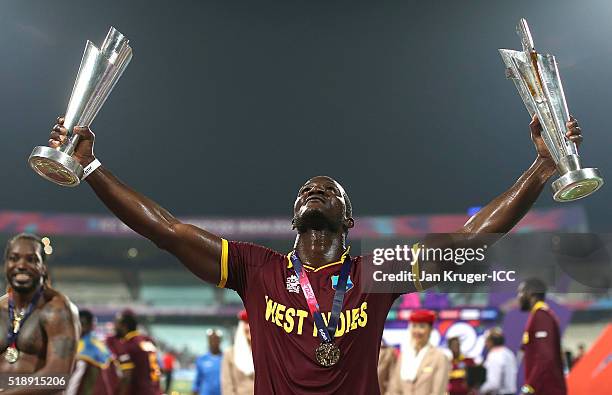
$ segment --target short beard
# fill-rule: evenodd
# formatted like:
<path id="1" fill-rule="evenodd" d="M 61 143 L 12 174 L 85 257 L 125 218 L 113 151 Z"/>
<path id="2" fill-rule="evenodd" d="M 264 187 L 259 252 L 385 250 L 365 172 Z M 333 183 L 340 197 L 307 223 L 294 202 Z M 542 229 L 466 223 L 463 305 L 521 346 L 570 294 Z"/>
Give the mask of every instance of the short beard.
<path id="1" fill-rule="evenodd" d="M 37 288 L 43 284 L 41 278 L 37 279 L 33 279 L 32 285 L 26 287 L 20 285 L 16 285 L 9 281 L 8 283 L 14 292 L 21 294 L 27 294 L 32 292 L 37 289 Z"/>
<path id="2" fill-rule="evenodd" d="M 324 215 L 321 211 L 311 209 L 305 211 L 300 217 L 294 217 L 293 224 L 298 233 L 304 233 L 309 230 L 322 231 L 327 230 L 335 233 L 342 229 L 342 225 L 341 222 L 335 222 Z"/>
<path id="3" fill-rule="evenodd" d="M 520 301 L 519 306 L 520 310 L 524 312 L 526 312 L 530 310 L 530 306 L 528 301 Z"/>

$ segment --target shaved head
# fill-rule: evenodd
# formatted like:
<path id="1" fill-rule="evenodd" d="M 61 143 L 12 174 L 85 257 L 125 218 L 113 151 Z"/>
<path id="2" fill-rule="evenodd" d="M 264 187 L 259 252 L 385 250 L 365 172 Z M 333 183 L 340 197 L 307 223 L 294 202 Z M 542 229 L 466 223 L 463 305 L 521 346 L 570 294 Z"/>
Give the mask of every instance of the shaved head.
<path id="1" fill-rule="evenodd" d="M 294 211 L 293 224 L 298 233 L 302 233 L 308 230 L 315 230 L 319 231 L 328 230 L 334 232 L 342 232 L 346 234 L 354 225 L 352 214 L 352 205 L 348 195 L 340 183 L 331 177 L 327 176 L 317 176 L 310 179 L 303 184 L 298 193 L 294 206 Z"/>

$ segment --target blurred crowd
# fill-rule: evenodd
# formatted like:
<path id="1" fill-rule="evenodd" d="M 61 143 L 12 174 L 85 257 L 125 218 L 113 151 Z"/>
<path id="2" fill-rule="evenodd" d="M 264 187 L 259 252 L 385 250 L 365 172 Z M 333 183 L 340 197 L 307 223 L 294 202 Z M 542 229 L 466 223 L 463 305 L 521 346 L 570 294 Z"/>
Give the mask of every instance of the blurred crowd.
<path id="1" fill-rule="evenodd" d="M 199 356 L 194 356 L 187 350 L 175 351 L 163 343 L 156 349 L 152 340 L 139 334 L 137 339 L 150 341 L 152 357 L 140 358 L 136 355 L 124 357 L 119 345 L 124 338 L 134 338 L 136 323 L 135 317 L 128 311 L 121 312 L 115 322 L 115 334 L 102 343 L 91 336 L 95 321 L 91 313 L 85 310 L 80 313 L 83 332 L 79 349 L 78 366 L 67 394 L 85 393 L 84 386 L 80 392 L 76 382 L 87 381 L 88 370 L 98 370 L 95 381 L 96 394 L 120 393 L 123 382 L 126 394 L 141 393 L 151 394 L 164 393 L 171 394 L 173 372 L 184 366 L 195 371 L 195 377 L 192 388 L 192 395 L 245 395 L 253 393 L 254 369 L 250 345 L 250 330 L 246 311 L 240 312 L 238 325 L 232 346 L 223 351 L 220 346 L 223 334 L 219 329 L 207 330 L 208 352 Z M 429 342 L 436 314 L 430 311 L 416 311 L 411 315 L 407 341 L 401 351 L 382 342 L 379 356 L 378 373 L 381 395 L 405 394 L 492 395 L 516 394 L 519 358 L 505 344 L 505 337 L 500 328 L 493 328 L 486 333 L 485 352 L 481 364 L 461 353 L 461 338 L 455 337 L 446 339 L 446 347 L 436 347 Z M 143 364 L 148 377 L 152 379 L 148 392 L 140 392 L 146 383 L 141 380 L 133 383 L 123 378 L 126 372 L 133 369 L 144 370 L 135 364 Z M 566 374 L 584 354 L 587 347 L 583 344 L 579 344 L 575 358 L 570 351 L 564 351 L 563 360 Z"/>
<path id="2" fill-rule="evenodd" d="M 431 337 L 436 317 L 435 311 L 417 310 L 411 313 L 407 335 L 399 348 L 388 346 L 382 342 L 379 355 L 378 376 L 381 395 L 487 395 L 544 394 L 563 395 L 567 393 L 564 376 L 585 353 L 585 344 L 579 345 L 576 356 L 567 350 L 561 351 L 560 333 L 556 317 L 545 303 L 545 290 L 541 282 L 535 280 L 525 282 L 519 290 L 518 301 L 522 310 L 529 312 L 521 349 L 518 355 L 505 345 L 505 335 L 500 328 L 493 328 L 485 333 L 485 354 L 473 359 L 462 354 L 462 339 L 458 337 L 446 338 L 446 348 L 432 344 Z M 225 350 L 221 349 L 223 333 L 216 328 L 207 331 L 208 353 L 195 357 L 185 350 L 179 353 L 163 344 L 159 347 L 153 339 L 138 331 L 138 323 L 134 314 L 128 310 L 119 313 L 114 323 L 114 333 L 103 342 L 92 336 L 96 319 L 88 310 L 81 310 L 80 315 L 82 330 L 76 369 L 69 384 L 67 395 L 94 394 L 137 394 L 148 395 L 171 394 L 173 373 L 181 366 L 195 371 L 191 395 L 245 395 L 254 393 L 254 368 L 251 350 L 251 336 L 247 313 L 243 309 L 238 316 L 238 323 L 232 345 Z M 523 385 L 518 385 L 520 362 L 525 367 Z"/>
<path id="3" fill-rule="evenodd" d="M 135 315 L 131 310 L 120 311 L 113 324 L 113 333 L 102 342 L 94 334 L 96 319 L 89 310 L 82 310 L 78 313 L 81 324 L 81 333 L 78 350 L 76 367 L 71 377 L 65 395 L 151 395 L 172 394 L 173 373 L 182 366 L 192 368 L 196 371 L 192 387 L 192 395 L 252 394 L 254 390 L 254 367 L 252 358 L 250 328 L 246 311 L 241 311 L 238 316 L 239 321 L 234 338 L 233 345 L 224 351 L 221 350 L 222 331 L 215 329 L 207 330 L 208 352 L 195 358 L 186 349 L 179 353 L 164 344 L 160 348 L 153 339 L 139 331 L 139 326 Z"/>
<path id="4" fill-rule="evenodd" d="M 518 366 L 523 355 L 517 355 L 505 345 L 505 335 L 500 328 L 493 328 L 485 333 L 485 349 L 481 364 L 466 356 L 461 351 L 461 340 L 458 336 L 446 339 L 446 348 L 433 346 L 429 341 L 435 316 L 434 312 L 418 311 L 412 314 L 410 321 L 408 345 L 399 349 L 382 344 L 379 359 L 379 368 L 378 372 L 381 394 L 386 395 L 404 394 L 457 395 L 513 395 L 517 393 L 529 393 L 529 388 L 518 388 L 519 371 Z M 563 364 L 561 369 L 554 366 L 546 366 L 546 360 L 542 361 L 545 369 L 558 369 L 567 374 L 573 366 L 586 353 L 586 344 L 579 344 L 575 358 L 567 349 L 562 354 Z M 564 392 L 550 392 L 558 395 Z"/>

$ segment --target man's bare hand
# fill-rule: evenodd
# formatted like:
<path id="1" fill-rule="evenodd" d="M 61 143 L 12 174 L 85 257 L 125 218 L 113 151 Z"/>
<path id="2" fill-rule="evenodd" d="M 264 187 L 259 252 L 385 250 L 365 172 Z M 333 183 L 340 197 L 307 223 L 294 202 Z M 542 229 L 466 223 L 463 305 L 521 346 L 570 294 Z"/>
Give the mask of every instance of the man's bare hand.
<path id="1" fill-rule="evenodd" d="M 542 127 L 539 120 L 535 114 L 529 126 L 531 131 L 531 137 L 539 157 L 552 161 L 551 156 L 547 148 L 541 135 L 542 131 Z M 581 130 L 576 119 L 570 116 L 570 120 L 566 124 L 567 131 L 566 132 L 566 138 L 578 145 L 583 141 Z"/>
<path id="2" fill-rule="evenodd" d="M 85 167 L 95 160 L 95 156 L 93 152 L 95 139 L 94 133 L 87 127 L 76 126 L 73 130 L 74 133 L 80 136 L 79 141 L 72 156 L 84 167 Z M 49 144 L 50 148 L 57 148 L 64 144 L 67 140 L 68 130 L 63 126 L 64 118 L 60 117 L 57 120 L 57 124 L 54 126 L 50 135 Z"/>

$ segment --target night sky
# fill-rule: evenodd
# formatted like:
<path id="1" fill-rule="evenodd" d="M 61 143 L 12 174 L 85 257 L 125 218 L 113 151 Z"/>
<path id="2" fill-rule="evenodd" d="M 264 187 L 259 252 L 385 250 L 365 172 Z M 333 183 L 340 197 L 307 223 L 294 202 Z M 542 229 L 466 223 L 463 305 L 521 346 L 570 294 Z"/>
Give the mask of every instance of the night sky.
<path id="1" fill-rule="evenodd" d="M 98 213 L 107 212 L 85 184 L 76 190 L 58 187 L 36 176 L 25 163 L 34 145 L 45 145 L 56 117 L 64 112 L 87 38 L 99 45 L 111 24 L 129 38 L 135 57 L 91 127 L 97 133 L 96 154 L 103 164 L 126 182 L 180 216 L 289 216 L 298 187 L 311 176 L 325 174 L 337 178 L 350 193 L 356 216 L 465 212 L 469 206 L 483 205 L 510 185 L 536 157 L 528 130 L 529 116 L 511 81 L 506 80 L 498 48 L 521 48 L 514 28 L 520 17 L 528 19 L 538 51 L 556 54 L 570 110 L 580 122 L 586 139 L 581 151 L 584 167 L 598 166 L 609 184 L 583 202 L 594 230 L 610 232 L 612 215 L 608 207 L 612 182 L 612 162 L 609 148 L 612 141 L 612 3 L 606 0 L 576 1 L 295 1 L 126 1 L 4 0 L 0 9 L 0 77 L 3 145 L 0 157 L 1 210 Z M 548 187 L 537 204 L 542 207 L 556 206 Z"/>

